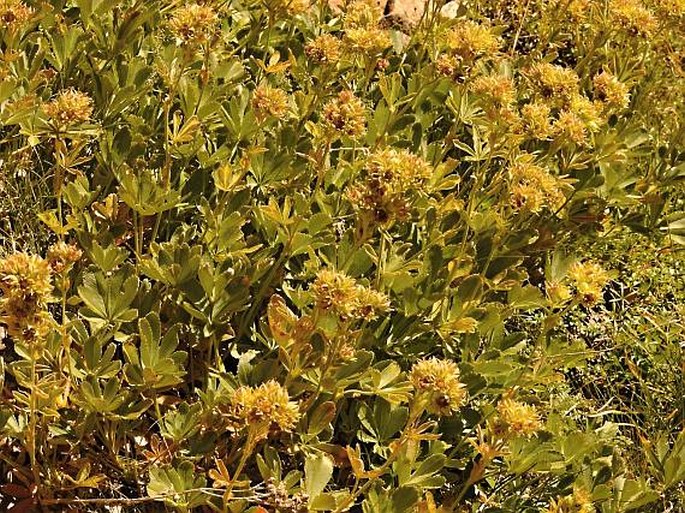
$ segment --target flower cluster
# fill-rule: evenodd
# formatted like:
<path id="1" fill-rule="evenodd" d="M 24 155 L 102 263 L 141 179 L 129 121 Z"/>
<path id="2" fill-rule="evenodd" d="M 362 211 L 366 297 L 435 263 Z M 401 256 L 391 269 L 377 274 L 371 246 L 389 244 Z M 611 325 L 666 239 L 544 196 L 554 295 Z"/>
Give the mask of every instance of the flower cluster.
<path id="1" fill-rule="evenodd" d="M 324 34 L 317 37 L 313 40 L 307 43 L 305 50 L 306 55 L 314 62 L 320 64 L 334 64 L 340 61 L 342 45 L 340 40 L 334 36 L 329 34 Z"/>
<path id="2" fill-rule="evenodd" d="M 347 6 L 344 16 L 344 30 L 367 28 L 376 27 L 382 19 L 383 13 L 378 3 L 373 0 L 355 0 Z"/>
<path id="3" fill-rule="evenodd" d="M 22 2 L 17 0 L 0 0 L 0 28 L 7 30 L 14 30 L 19 28 L 26 24 L 31 18 L 33 16 L 34 10 L 26 5 Z"/>
<path id="4" fill-rule="evenodd" d="M 380 150 L 370 155 L 366 164 L 366 178 L 361 184 L 351 186 L 347 191 L 348 198 L 356 208 L 366 213 L 371 214 L 373 221 L 382 224 L 397 219 L 401 220 L 407 217 L 410 205 L 406 195 L 412 191 L 422 189 L 424 183 L 430 177 L 431 168 L 423 159 L 405 150 L 391 148 Z"/>
<path id="5" fill-rule="evenodd" d="M 651 11 L 644 6 L 640 0 L 611 0 L 609 3 L 609 10 L 612 21 L 624 28 L 630 35 L 638 35 L 646 37 L 653 33 L 657 27 L 657 19 Z"/>
<path id="6" fill-rule="evenodd" d="M 14 338 L 28 342 L 35 342 L 44 337 L 50 326 L 50 317 L 46 309 L 53 288 L 51 278 L 49 263 L 41 257 L 24 253 L 15 253 L 0 260 L 0 289 L 4 293 L 0 303 L 0 310 L 2 314 L 0 321 L 7 325 L 8 333 Z"/>
<path id="7" fill-rule="evenodd" d="M 499 50 L 501 43 L 500 39 L 493 33 L 489 27 L 482 25 L 470 20 L 464 20 L 454 27 L 446 36 L 446 45 L 450 53 L 456 56 L 468 64 L 472 63 L 475 59 L 485 56 L 491 56 Z"/>
<path id="8" fill-rule="evenodd" d="M 486 105 L 500 109 L 507 106 L 513 102 L 515 98 L 516 89 L 513 80 L 509 77 L 501 75 L 484 75 L 476 78 L 471 84 L 471 89 Z"/>
<path id="9" fill-rule="evenodd" d="M 374 28 L 353 28 L 345 31 L 344 42 L 348 50 L 359 55 L 377 55 L 381 53 L 392 45 L 390 37 L 387 31 Z"/>
<path id="10" fill-rule="evenodd" d="M 276 381 L 271 380 L 256 387 L 243 386 L 235 390 L 226 409 L 225 413 L 236 429 L 249 428 L 258 439 L 266 438 L 271 430 L 276 429 L 283 431 L 290 431 L 295 425 L 299 418 L 299 412 L 297 404 L 290 400 L 287 390 Z"/>
<path id="11" fill-rule="evenodd" d="M 74 263 L 75 263 L 82 257 L 82 252 L 76 245 L 70 244 L 60 241 L 49 248 L 47 258 L 50 268 L 54 274 L 62 274 L 70 270 Z"/>
<path id="12" fill-rule="evenodd" d="M 425 401 L 425 408 L 429 413 L 441 416 L 448 416 L 455 412 L 465 403 L 467 395 L 466 387 L 459 379 L 460 375 L 458 365 L 452 361 L 435 358 L 421 360 L 412 366 L 410 373 L 410 380 L 416 392 L 416 400 Z"/>
<path id="13" fill-rule="evenodd" d="M 515 209 L 536 213 L 545 208 L 556 210 L 564 203 L 565 197 L 560 186 L 560 181 L 541 166 L 534 164 L 530 158 L 521 157 L 508 168 L 511 182 L 511 201 Z"/>
<path id="14" fill-rule="evenodd" d="M 620 81 L 611 73 L 604 71 L 594 77 L 593 83 L 596 99 L 613 109 L 623 109 L 627 107 L 630 100 L 629 87 Z"/>
<path id="15" fill-rule="evenodd" d="M 349 91 L 341 91 L 338 96 L 327 103 L 323 108 L 322 117 L 322 121 L 324 129 L 329 138 L 334 139 L 343 135 L 353 138 L 359 138 L 366 132 L 366 110 L 361 100 Z"/>
<path id="16" fill-rule="evenodd" d="M 93 113 L 93 103 L 91 98 L 86 94 L 73 89 L 67 89 L 59 93 L 56 98 L 44 105 L 44 110 L 53 125 L 60 129 L 68 128 L 85 122 L 89 120 Z"/>
<path id="17" fill-rule="evenodd" d="M 388 31 L 378 27 L 383 14 L 378 4 L 372 0 L 356 0 L 348 6 L 344 16 L 344 34 L 343 41 L 347 50 L 353 54 L 365 57 L 371 56 L 376 57 L 393 44 Z"/>
<path id="18" fill-rule="evenodd" d="M 357 283 L 355 279 L 341 272 L 325 269 L 318 272 L 315 280 L 310 289 L 315 299 L 316 305 L 321 311 L 335 313 L 341 320 L 346 321 L 356 318 L 371 320 L 376 318 L 378 314 L 388 310 L 391 305 L 386 295 Z"/>
<path id="19" fill-rule="evenodd" d="M 578 299 L 584 306 L 591 306 L 597 303 L 602 297 L 602 291 L 610 279 L 609 273 L 596 263 L 591 261 L 573 263 L 568 271 L 568 275 L 572 282 Z"/>
<path id="20" fill-rule="evenodd" d="M 547 139 L 552 133 L 551 107 L 546 103 L 542 101 L 535 101 L 522 106 L 521 113 L 525 129 L 531 137 L 542 140 Z"/>
<path id="21" fill-rule="evenodd" d="M 282 118 L 288 113 L 288 97 L 286 92 L 281 89 L 275 88 L 266 83 L 261 83 L 255 90 L 253 94 L 252 103 L 253 108 L 258 121 L 262 121 L 269 117 L 278 118 Z"/>
<path id="22" fill-rule="evenodd" d="M 527 437 L 533 435 L 542 429 L 542 424 L 539 414 L 534 406 L 523 403 L 516 400 L 509 396 L 507 396 L 500 400 L 497 406 L 497 417 L 495 420 L 495 428 L 497 432 L 506 436 L 523 436 Z"/>
<path id="23" fill-rule="evenodd" d="M 169 22 L 169 26 L 172 32 L 182 44 L 190 46 L 197 46 L 207 43 L 214 35 L 219 18 L 215 10 L 208 5 L 190 4 L 179 8 L 175 11 Z"/>
<path id="24" fill-rule="evenodd" d="M 574 70 L 546 62 L 540 62 L 531 66 L 527 72 L 528 77 L 536 90 L 542 97 L 557 102 L 566 102 L 571 96 L 577 92 L 579 83 L 579 78 Z"/>

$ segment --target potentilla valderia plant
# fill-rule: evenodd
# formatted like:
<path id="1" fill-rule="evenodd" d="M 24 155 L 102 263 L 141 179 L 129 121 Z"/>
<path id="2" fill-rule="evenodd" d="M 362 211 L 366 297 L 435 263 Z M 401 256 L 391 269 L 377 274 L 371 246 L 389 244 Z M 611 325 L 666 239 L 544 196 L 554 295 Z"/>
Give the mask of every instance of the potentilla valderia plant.
<path id="1" fill-rule="evenodd" d="M 677 0 L 414 2 L 269 0 L 244 2 L 140 0 L 44 2 L 0 0 L 0 511 L 81 511 L 281 513 L 307 512 L 422 513 L 472 512 L 609 513 L 682 510 L 685 453 L 680 408 L 654 379 L 680 375 L 677 358 L 653 339 L 679 340 L 683 323 L 667 323 L 640 299 L 656 286 L 677 288 L 681 275 L 674 268 L 671 285 L 629 277 L 637 257 L 616 247 L 647 238 L 659 255 L 675 256 L 684 242 L 682 187 L 685 157 L 685 7 Z M 598 376 L 606 363 L 626 372 Z M 669 299 L 657 307 L 676 317 Z M 638 330 L 625 320 L 645 319 Z"/>

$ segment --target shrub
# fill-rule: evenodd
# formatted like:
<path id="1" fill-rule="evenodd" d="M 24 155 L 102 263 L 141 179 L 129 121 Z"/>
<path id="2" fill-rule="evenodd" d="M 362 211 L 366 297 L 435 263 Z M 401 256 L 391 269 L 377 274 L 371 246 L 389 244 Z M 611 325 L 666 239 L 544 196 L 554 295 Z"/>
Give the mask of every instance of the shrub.
<path id="1" fill-rule="evenodd" d="M 359 0 L 334 11 L 324 2 L 197 2 L 65 0 L 47 3 L 0 0 L 0 105 L 4 257 L 0 258 L 1 319 L 6 331 L 0 358 L 0 505 L 17 512 L 77 510 L 275 512 L 575 512 L 674 511 L 682 505 L 685 458 L 682 395 L 682 290 L 670 285 L 642 292 L 641 308 L 615 307 L 620 287 L 639 288 L 643 263 L 660 250 L 677 256 L 658 268 L 682 279 L 679 244 L 684 243 L 681 182 L 685 175 L 683 72 L 685 12 L 681 1 L 463 2 L 456 8 L 430 3 L 409 35 L 392 28 L 375 2 Z M 627 357 L 598 345 L 593 328 L 609 334 Z M 641 257 L 620 266 L 639 239 Z"/>

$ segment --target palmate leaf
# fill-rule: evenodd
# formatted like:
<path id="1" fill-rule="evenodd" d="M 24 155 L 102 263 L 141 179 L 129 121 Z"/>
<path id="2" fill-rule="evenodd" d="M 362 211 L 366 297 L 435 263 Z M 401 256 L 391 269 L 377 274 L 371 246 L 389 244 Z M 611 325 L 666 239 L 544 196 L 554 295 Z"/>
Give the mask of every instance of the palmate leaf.
<path id="1" fill-rule="evenodd" d="M 206 486 L 206 479 L 201 475 L 196 474 L 192 462 L 184 461 L 175 466 L 152 467 L 149 472 L 149 482 L 147 486 L 148 497 L 157 497 L 170 506 L 178 508 L 181 512 L 186 512 L 196 507 L 206 504 L 206 496 L 200 491 L 192 491 Z"/>
<path id="2" fill-rule="evenodd" d="M 122 323 L 134 320 L 137 315 L 137 310 L 130 307 L 138 291 L 139 282 L 138 277 L 127 269 L 122 269 L 111 277 L 100 272 L 84 276 L 82 285 L 78 287 L 79 296 L 84 304 L 80 311 L 81 316 L 90 322 L 93 332 L 105 326 L 117 326 Z"/>
<path id="3" fill-rule="evenodd" d="M 159 184 L 155 179 L 151 171 L 146 171 L 137 175 L 131 171 L 127 170 L 119 174 L 119 178 L 120 186 L 118 192 L 120 198 L 133 210 L 144 216 L 149 216 L 169 210 L 175 207 L 180 200 L 180 196 L 178 192 L 172 189 L 166 188 Z"/>
<path id="4" fill-rule="evenodd" d="M 153 312 L 139 320 L 139 335 L 140 343 L 139 348 L 129 342 L 124 345 L 124 352 L 127 362 L 124 368 L 124 373 L 129 383 L 133 385 L 157 390 L 166 388 L 179 383 L 185 374 L 184 364 L 188 355 L 183 351 L 176 351 L 178 344 L 178 336 L 176 327 L 170 328 L 162 338 L 161 333 L 161 326 L 158 314 Z"/>
<path id="5" fill-rule="evenodd" d="M 410 383 L 403 379 L 403 374 L 399 365 L 394 362 L 380 362 L 367 371 L 360 381 L 361 389 L 369 393 L 369 395 L 377 395 L 392 404 L 399 404 L 406 401 L 410 396 L 413 389 Z"/>

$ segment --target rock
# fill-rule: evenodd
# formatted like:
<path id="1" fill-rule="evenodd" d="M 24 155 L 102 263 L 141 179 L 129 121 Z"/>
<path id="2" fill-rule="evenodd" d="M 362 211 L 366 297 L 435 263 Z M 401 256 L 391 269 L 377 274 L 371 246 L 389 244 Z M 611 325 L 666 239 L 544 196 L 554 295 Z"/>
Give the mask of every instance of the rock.
<path id="1" fill-rule="evenodd" d="M 425 2 L 422 0 L 389 0 L 385 8 L 386 15 L 393 21 L 392 25 L 399 25 L 399 27 L 414 27 L 421 19 L 425 9 Z"/>
<path id="2" fill-rule="evenodd" d="M 461 6 L 461 3 L 457 1 L 451 1 L 444 4 L 440 10 L 440 15 L 445 18 L 452 19 L 456 19 L 459 15 L 459 10 Z"/>

